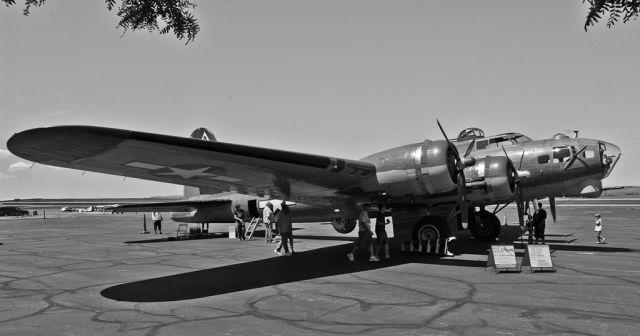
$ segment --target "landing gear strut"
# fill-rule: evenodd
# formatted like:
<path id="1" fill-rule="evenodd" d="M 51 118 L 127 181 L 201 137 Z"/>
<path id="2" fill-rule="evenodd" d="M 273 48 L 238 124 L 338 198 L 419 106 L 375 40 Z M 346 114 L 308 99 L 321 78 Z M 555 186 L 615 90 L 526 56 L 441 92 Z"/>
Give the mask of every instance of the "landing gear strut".
<path id="1" fill-rule="evenodd" d="M 482 241 L 493 241 L 499 236 L 501 229 L 501 225 L 500 221 L 496 215 L 486 210 L 482 209 L 474 214 L 469 219 L 469 226 L 471 233 L 477 240 Z"/>

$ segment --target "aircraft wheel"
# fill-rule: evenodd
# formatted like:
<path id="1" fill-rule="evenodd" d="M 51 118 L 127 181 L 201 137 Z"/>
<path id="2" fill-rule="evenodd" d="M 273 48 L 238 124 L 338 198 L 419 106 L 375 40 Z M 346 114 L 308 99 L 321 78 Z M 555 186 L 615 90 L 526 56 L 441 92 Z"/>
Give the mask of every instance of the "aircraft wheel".
<path id="1" fill-rule="evenodd" d="M 433 217 L 428 217 L 422 219 L 416 223 L 413 233 L 413 240 L 422 240 L 422 241 L 439 239 L 443 237 L 442 221 L 437 218 Z"/>
<path id="2" fill-rule="evenodd" d="M 497 216 L 490 212 L 485 210 L 481 210 L 474 215 L 476 216 L 470 216 L 470 221 L 469 222 L 471 234 L 478 240 L 483 241 L 493 241 L 499 236 L 501 229 L 501 225 L 500 221 Z"/>

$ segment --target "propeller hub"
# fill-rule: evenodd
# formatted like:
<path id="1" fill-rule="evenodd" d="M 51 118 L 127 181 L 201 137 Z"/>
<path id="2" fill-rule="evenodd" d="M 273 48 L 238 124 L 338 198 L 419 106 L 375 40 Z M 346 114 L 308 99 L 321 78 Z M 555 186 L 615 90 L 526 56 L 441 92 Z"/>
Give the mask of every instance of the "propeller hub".
<path id="1" fill-rule="evenodd" d="M 472 157 L 464 157 L 462 158 L 461 159 L 461 166 L 464 168 L 468 167 L 473 166 L 476 164 L 476 159 Z"/>

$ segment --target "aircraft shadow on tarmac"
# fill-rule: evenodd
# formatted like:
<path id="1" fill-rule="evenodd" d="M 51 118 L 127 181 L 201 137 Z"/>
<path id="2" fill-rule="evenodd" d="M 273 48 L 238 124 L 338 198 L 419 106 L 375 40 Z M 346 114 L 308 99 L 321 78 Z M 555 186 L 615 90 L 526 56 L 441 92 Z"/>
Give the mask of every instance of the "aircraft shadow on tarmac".
<path id="1" fill-rule="evenodd" d="M 410 263 L 443 265 L 469 267 L 485 267 L 486 261 L 468 260 L 413 253 L 396 253 L 389 259 L 374 263 L 367 261 L 368 252 L 360 250 L 354 262 L 349 262 L 346 255 L 352 247 L 351 243 L 300 252 L 291 257 L 283 256 L 219 267 L 112 286 L 100 292 L 103 297 L 114 300 L 132 302 L 162 302 L 194 299 L 318 278 L 359 272 L 396 266 Z M 492 242 L 470 242 L 463 236 L 454 242 L 449 250 L 456 254 L 475 254 L 486 255 Z M 503 227 L 499 244 L 516 244 L 521 234 L 519 227 Z M 625 250 L 629 249 L 610 249 L 591 246 L 563 246 L 551 245 L 554 250 Z M 315 236 L 294 236 L 296 238 L 345 240 L 342 237 Z M 399 241 L 390 239 L 391 246 L 399 246 Z"/>
<path id="2" fill-rule="evenodd" d="M 367 261 L 368 255 L 367 251 L 359 251 L 354 262 L 348 261 L 346 254 L 352 247 L 348 244 L 298 252 L 291 256 L 281 256 L 249 262 L 225 266 L 117 285 L 105 289 L 100 293 L 104 297 L 118 301 L 137 302 L 161 302 L 193 299 L 306 280 L 330 276 L 360 272 L 411 263 L 436 264 L 477 267 L 483 267 L 486 262 L 449 259 L 441 259 L 440 257 L 415 254 L 396 254 L 393 258 L 375 263 Z"/>
<path id="3" fill-rule="evenodd" d="M 130 241 L 125 241 L 126 244 L 134 244 L 155 243 L 185 240 L 183 239 L 178 239 L 174 236 L 167 237 L 163 236 L 159 237 L 151 235 L 150 237 L 155 237 L 153 238 L 140 240 Z M 212 232 L 207 234 L 202 235 L 198 235 L 188 239 L 203 239 L 226 238 L 230 237 L 228 233 L 218 232 Z M 325 237 L 329 240 L 343 240 L 352 241 L 354 238 L 346 237 Z M 253 235 L 253 237 L 260 237 L 264 238 L 264 230 L 257 230 Z M 306 236 L 310 239 L 314 239 L 318 236 Z M 294 228 L 293 231 L 300 230 L 295 228 Z M 319 239 L 326 238 L 324 237 L 320 237 Z"/>

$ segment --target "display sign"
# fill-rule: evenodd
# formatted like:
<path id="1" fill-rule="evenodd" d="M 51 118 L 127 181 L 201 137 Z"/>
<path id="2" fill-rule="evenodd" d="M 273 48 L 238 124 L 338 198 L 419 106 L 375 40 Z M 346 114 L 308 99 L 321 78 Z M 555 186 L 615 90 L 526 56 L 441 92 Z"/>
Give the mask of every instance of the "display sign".
<path id="1" fill-rule="evenodd" d="M 486 266 L 487 267 L 493 266 L 496 272 L 503 271 L 519 271 L 519 269 L 516 257 L 515 249 L 513 245 L 492 245 L 490 251 Z"/>
<path id="2" fill-rule="evenodd" d="M 233 239 L 234 239 L 238 238 L 236 234 L 236 223 L 229 225 L 229 234 L 228 238 Z"/>
<path id="3" fill-rule="evenodd" d="M 551 257 L 549 245 L 527 245 L 527 248 L 525 252 L 525 256 L 523 259 L 522 266 L 529 266 L 531 269 L 531 271 L 555 271 Z"/>

